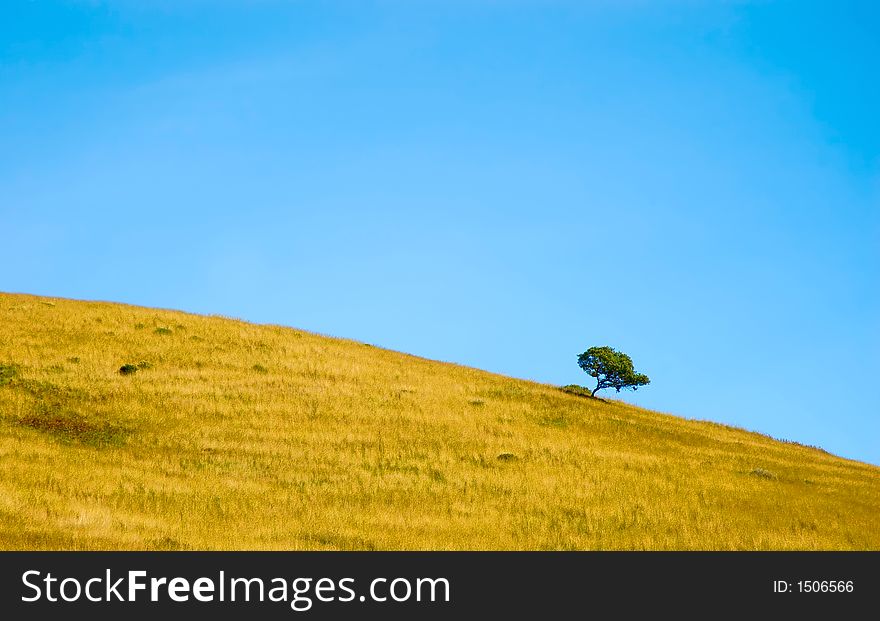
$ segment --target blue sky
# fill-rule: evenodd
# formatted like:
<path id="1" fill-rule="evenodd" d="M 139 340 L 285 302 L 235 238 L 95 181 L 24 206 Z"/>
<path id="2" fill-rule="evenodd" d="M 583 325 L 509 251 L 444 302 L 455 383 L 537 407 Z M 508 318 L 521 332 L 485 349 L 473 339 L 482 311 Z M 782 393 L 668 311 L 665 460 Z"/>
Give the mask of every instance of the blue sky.
<path id="1" fill-rule="evenodd" d="M 661 411 L 738 425 L 880 465 L 880 149 L 879 10 L 873 2 L 430 1 L 249 2 L 203 1 L 11 2 L 0 12 L 0 290 L 168 307 L 289 325 L 549 383 L 588 383 L 575 358 L 590 345 L 608 344 L 628 352 L 653 383 L 625 399 Z"/>

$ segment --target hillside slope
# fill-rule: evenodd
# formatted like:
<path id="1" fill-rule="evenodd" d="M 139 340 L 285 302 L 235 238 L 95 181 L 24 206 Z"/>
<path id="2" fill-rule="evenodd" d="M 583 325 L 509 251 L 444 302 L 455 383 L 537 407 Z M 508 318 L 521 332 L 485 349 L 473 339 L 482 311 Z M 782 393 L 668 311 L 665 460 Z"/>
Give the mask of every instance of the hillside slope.
<path id="1" fill-rule="evenodd" d="M 565 394 L 560 389 L 286 328 L 115 304 L 0 294 L 0 548 L 76 549 L 549 549 L 880 549 L 880 469 L 749 432 Z M 127 363 L 138 369 L 125 376 L 118 370 Z"/>

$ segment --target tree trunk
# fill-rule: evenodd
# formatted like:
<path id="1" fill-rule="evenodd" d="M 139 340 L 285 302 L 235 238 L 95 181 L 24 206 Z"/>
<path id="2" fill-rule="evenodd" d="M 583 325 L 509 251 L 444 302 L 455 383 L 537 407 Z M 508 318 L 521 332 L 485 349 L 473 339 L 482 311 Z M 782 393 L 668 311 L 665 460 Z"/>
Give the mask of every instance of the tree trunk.
<path id="1" fill-rule="evenodd" d="M 601 389 L 601 382 L 597 381 L 597 385 L 595 389 L 594 388 L 591 394 L 591 397 L 594 397 L 597 391 Z"/>

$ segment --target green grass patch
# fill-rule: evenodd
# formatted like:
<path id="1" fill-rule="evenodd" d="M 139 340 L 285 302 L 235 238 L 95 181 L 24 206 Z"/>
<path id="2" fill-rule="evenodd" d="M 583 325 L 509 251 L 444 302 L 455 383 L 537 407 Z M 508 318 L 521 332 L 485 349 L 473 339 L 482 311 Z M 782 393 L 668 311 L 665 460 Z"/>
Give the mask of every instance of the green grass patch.
<path id="1" fill-rule="evenodd" d="M 18 365 L 10 364 L 0 364 L 0 386 L 10 384 L 19 374 L 19 369 Z"/>
<path id="2" fill-rule="evenodd" d="M 39 403 L 34 411 L 26 415 L 17 421 L 20 426 L 46 433 L 63 442 L 81 444 L 97 448 L 122 445 L 131 432 L 125 428 L 105 420 L 97 420 L 92 417 L 88 417 L 71 410 L 56 408 L 44 403 Z"/>

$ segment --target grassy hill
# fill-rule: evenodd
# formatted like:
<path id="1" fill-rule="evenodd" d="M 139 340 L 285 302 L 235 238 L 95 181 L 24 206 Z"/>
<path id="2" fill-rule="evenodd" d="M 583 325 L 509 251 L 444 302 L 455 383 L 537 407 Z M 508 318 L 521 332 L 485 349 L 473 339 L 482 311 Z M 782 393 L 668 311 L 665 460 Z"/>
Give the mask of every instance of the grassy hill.
<path id="1" fill-rule="evenodd" d="M 254 549 L 880 549 L 880 469 L 746 431 L 566 394 L 557 388 L 281 327 L 122 305 L 0 294 L 0 549 Z M 123 364 L 137 370 L 121 375 Z"/>

